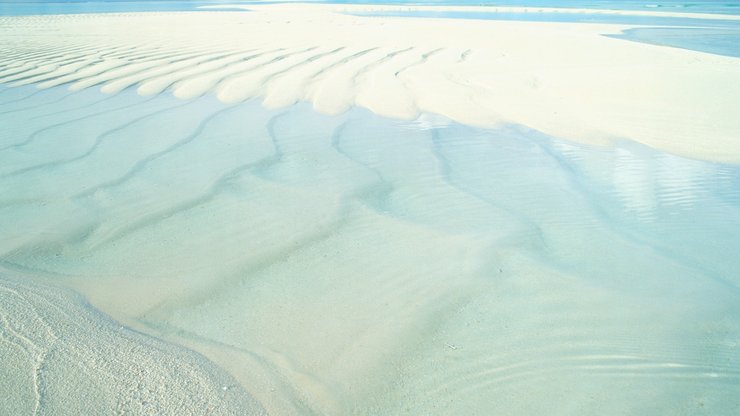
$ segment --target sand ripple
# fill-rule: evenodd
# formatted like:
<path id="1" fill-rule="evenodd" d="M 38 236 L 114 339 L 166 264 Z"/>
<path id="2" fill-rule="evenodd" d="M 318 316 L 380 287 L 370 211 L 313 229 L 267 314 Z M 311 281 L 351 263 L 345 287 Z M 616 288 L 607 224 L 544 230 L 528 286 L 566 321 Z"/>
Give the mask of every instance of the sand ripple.
<path id="1" fill-rule="evenodd" d="M 271 109 L 309 101 L 319 113 L 338 114 L 355 105 L 392 118 L 413 119 L 422 113 L 437 113 L 462 123 L 490 127 L 512 122 L 526 125 L 556 137 L 594 144 L 612 144 L 616 140 L 631 140 L 679 155 L 722 162 L 740 162 L 740 148 L 737 144 L 740 67 L 734 58 L 625 41 L 601 35 L 619 33 L 628 26 L 581 24 L 363 17 L 337 13 L 367 10 L 368 6 L 300 5 L 251 5 L 252 12 L 166 13 L 0 17 L 0 31 L 6 52 L 0 56 L 0 83 L 17 86 L 35 84 L 43 89 L 64 84 L 75 90 L 96 87 L 109 94 L 132 87 L 145 96 L 168 90 L 185 100 L 209 93 L 230 104 L 258 97 Z"/>
<path id="2" fill-rule="evenodd" d="M 307 104 L 269 111 L 254 101 L 227 105 L 210 96 L 184 102 L 166 94 L 142 98 L 129 88 L 111 97 L 92 90 L 42 89 L 27 86 L 0 90 L 0 190 L 0 263 L 15 274 L 75 289 L 102 310 L 130 326 L 201 353 L 235 377 L 229 381 L 200 356 L 117 326 L 66 292 L 4 279 L 0 285 L 2 326 L 3 382 L 14 392 L 0 409 L 62 408 L 59 401 L 140 412 L 160 406 L 200 415 L 210 405 L 229 415 L 234 405 L 260 412 L 250 395 L 271 414 L 583 414 L 735 414 L 738 406 L 740 321 L 737 236 L 740 200 L 737 167 L 688 160 L 624 142 L 613 150 L 565 143 L 517 125 L 485 130 L 462 125 L 428 113 L 413 121 L 390 120 L 356 108 L 334 117 L 315 113 Z M 448 51 L 356 49 L 347 64 L 366 69 L 379 55 L 407 55 L 402 66 L 389 65 L 386 71 L 412 71 Z M 340 51 L 304 48 L 295 53 L 316 57 L 312 72 L 340 59 Z M 79 380 L 82 387 L 68 392 L 69 380 Z M 262 54 L 266 62 L 289 51 Z"/>

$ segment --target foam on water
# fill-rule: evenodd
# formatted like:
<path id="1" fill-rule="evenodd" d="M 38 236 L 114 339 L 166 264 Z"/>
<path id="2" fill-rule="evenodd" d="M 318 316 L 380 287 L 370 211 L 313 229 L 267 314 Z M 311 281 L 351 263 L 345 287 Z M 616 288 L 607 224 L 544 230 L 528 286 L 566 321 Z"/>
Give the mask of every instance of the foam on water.
<path id="1" fill-rule="evenodd" d="M 515 124 L 495 129 L 471 128 L 428 113 L 413 121 L 389 120 L 357 108 L 338 116 L 318 115 L 306 104 L 268 111 L 253 101 L 228 106 L 209 96 L 185 102 L 168 95 L 141 98 L 129 89 L 111 97 L 91 90 L 0 88 L 0 233 L 0 260 L 5 268 L 78 291 L 111 316 L 148 334 L 195 349 L 229 372 L 272 414 L 658 414 L 734 415 L 740 406 L 736 392 L 740 381 L 740 258 L 740 167 L 690 160 L 624 142 L 615 148 L 596 148 L 552 138 Z M 13 374 L 33 371 L 20 363 Z M 19 406 L 33 408 L 32 398 Z"/>

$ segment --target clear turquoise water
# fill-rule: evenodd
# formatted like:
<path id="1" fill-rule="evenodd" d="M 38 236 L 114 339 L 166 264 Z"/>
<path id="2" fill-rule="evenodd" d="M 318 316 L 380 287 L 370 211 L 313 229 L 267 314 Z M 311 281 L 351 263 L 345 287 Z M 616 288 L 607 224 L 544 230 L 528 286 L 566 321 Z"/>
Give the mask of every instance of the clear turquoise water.
<path id="1" fill-rule="evenodd" d="M 736 28 L 740 25 L 737 21 L 666 17 L 623 15 L 576 13 L 537 12 L 529 13 L 495 12 L 446 12 L 424 11 L 400 11 L 396 12 L 378 12 L 360 13 L 356 15 L 374 16 L 416 17 L 437 18 L 525 21 L 581 23 L 598 23 L 659 26 L 684 26 L 707 27 Z"/>
<path id="2" fill-rule="evenodd" d="M 710 28 L 695 27 L 685 28 L 665 28 L 655 27 L 627 29 L 622 34 L 613 37 L 664 46 L 676 47 L 727 56 L 740 57 L 740 30 L 736 28 Z"/>
<path id="3" fill-rule="evenodd" d="M 650 16 L 639 16 L 579 13 L 557 13 L 545 12 L 529 13 L 445 12 L 423 11 L 401 11 L 397 12 L 379 12 L 357 13 L 356 15 L 369 17 L 382 16 L 429 18 L 470 19 L 501 21 L 565 22 L 572 23 L 595 23 L 639 25 L 643 27 L 626 30 L 623 34 L 612 37 L 658 45 L 681 48 L 727 56 L 740 57 L 740 21 Z"/>
<path id="4" fill-rule="evenodd" d="M 0 2 L 0 15 L 34 15 L 59 14 L 104 13 L 136 12 L 175 11 L 195 11 L 200 5 L 226 4 L 231 2 L 222 3 L 207 0 L 189 1 L 156 0 L 150 1 L 121 1 L 117 0 L 99 1 L 76 1 L 8 1 Z"/>
<path id="5" fill-rule="evenodd" d="M 129 89 L 111 97 L 94 90 L 0 88 L 0 268 L 52 284 L 72 287 L 112 314 L 117 311 L 150 334 L 229 358 L 224 369 L 247 378 L 247 390 L 295 404 L 294 414 L 678 414 L 735 415 L 740 407 L 740 177 L 740 166 L 690 160 L 624 141 L 611 148 L 584 146 L 513 124 L 494 129 L 472 128 L 430 114 L 413 121 L 388 120 L 358 108 L 336 117 L 320 115 L 304 104 L 270 112 L 254 101 L 228 106 L 209 96 L 183 102 L 167 94 L 146 98 Z M 678 38 L 676 45 L 723 54 L 730 27 L 675 29 L 660 25 L 628 31 L 626 36 L 642 42 Z M 33 5 L 26 9 L 0 5 L 0 13 L 53 12 L 188 9 L 194 4 L 166 3 Z M 664 9 L 733 12 L 732 4 L 707 2 L 700 5 L 667 2 Z M 2 375 L 13 381 L 23 371 L 2 367 Z M 95 382 L 85 386 L 87 399 L 95 401 Z M 75 376 L 74 366 L 46 374 Z M 628 2 L 619 7 L 642 9 L 644 3 Z M 338 403 L 327 409 L 318 397 Z"/>
<path id="6" fill-rule="evenodd" d="M 685 12 L 732 14 L 740 14 L 740 3 L 733 1 L 699 1 L 695 2 L 675 1 L 594 0 L 570 0 L 566 1 L 546 0 L 538 0 L 478 1 L 474 0 L 452 1 L 448 0 L 436 1 L 418 1 L 398 0 L 374 1 L 339 0 L 335 1 L 323 1 L 327 3 L 352 4 L 413 4 L 436 5 L 499 5 L 549 7 L 560 7 L 629 10 L 639 10 Z M 226 4 L 234 4 L 243 5 L 253 3 L 248 0 L 194 0 L 190 1 L 176 0 L 133 1 L 129 0 L 100 0 L 94 1 L 80 0 L 58 1 L 28 0 L 13 0 L 0 3 L 0 15 L 50 14 L 67 13 L 89 13 L 135 11 L 182 11 L 193 10 L 201 5 Z M 280 1 L 259 2 L 262 3 L 280 3 Z"/>
<path id="7" fill-rule="evenodd" d="M 355 108 L 336 118 L 317 114 L 307 104 L 269 112 L 253 101 L 229 107 L 209 97 L 183 102 L 166 94 L 146 99 L 129 90 L 111 97 L 92 90 L 77 92 L 1 87 L 0 92 L 0 229 L 0 266 L 74 287 L 109 308 L 141 308 L 134 318 L 152 334 L 165 334 L 215 350 L 226 348 L 234 366 L 247 365 L 255 354 L 273 365 L 269 371 L 261 367 L 255 386 L 273 386 L 299 372 L 329 380 L 325 394 L 353 404 L 333 413 L 382 414 L 459 414 L 500 412 L 514 414 L 672 413 L 731 415 L 739 407 L 740 353 L 740 167 L 681 158 L 626 142 L 609 149 L 569 143 L 514 124 L 497 129 L 471 128 L 428 114 L 415 121 L 394 121 Z M 273 393 L 318 408 L 297 389 Z M 264 351 L 278 351 L 292 363 L 285 365 Z M 335 365 L 338 356 L 363 365 Z M 399 386 L 391 392 L 381 388 L 389 383 Z"/>

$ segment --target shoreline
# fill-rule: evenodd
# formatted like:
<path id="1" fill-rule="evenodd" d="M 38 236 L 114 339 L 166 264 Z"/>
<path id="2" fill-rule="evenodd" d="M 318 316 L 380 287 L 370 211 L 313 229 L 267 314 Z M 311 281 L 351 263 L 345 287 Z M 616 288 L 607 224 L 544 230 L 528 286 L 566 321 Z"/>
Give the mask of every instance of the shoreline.
<path id="1" fill-rule="evenodd" d="M 197 6 L 198 10 L 219 9 L 225 9 L 260 10 L 281 7 L 285 7 L 293 10 L 302 9 L 309 11 L 319 11 L 340 13 L 349 12 L 392 11 L 402 12 L 415 11 L 462 12 L 501 13 L 552 13 L 575 14 L 596 14 L 630 16 L 661 17 L 679 17 L 697 19 L 722 20 L 740 20 L 740 15 L 729 15 L 705 13 L 651 11 L 634 10 L 551 7 L 503 6 L 484 6 L 462 5 L 458 6 L 440 5 L 395 5 L 373 4 L 343 4 L 321 3 L 296 3 L 278 3 L 271 5 L 256 3 L 247 5 L 243 4 L 232 5 L 226 4 Z"/>

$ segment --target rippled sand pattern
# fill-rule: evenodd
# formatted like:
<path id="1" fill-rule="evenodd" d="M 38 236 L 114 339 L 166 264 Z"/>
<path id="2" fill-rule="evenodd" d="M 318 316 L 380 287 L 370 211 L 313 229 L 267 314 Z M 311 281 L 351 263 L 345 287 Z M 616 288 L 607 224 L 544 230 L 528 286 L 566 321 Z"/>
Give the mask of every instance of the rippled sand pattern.
<path id="1" fill-rule="evenodd" d="M 0 231 L 0 263 L 10 272 L 73 288 L 125 325 L 197 351 L 212 361 L 201 365 L 196 355 L 151 339 L 99 317 L 74 296 L 11 281 L 0 280 L 2 323 L 3 384 L 16 393 L 0 402 L 2 412 L 76 413 L 77 400 L 58 401 L 72 379 L 99 395 L 88 400 L 107 406 L 158 406 L 166 414 L 189 414 L 169 405 L 187 406 L 194 415 L 212 404 L 231 410 L 231 400 L 257 401 L 272 415 L 650 414 L 734 415 L 740 410 L 740 297 L 737 259 L 740 199 L 737 167 L 687 160 L 626 143 L 610 150 L 563 143 L 516 124 L 488 130 L 461 126 L 439 116 L 424 115 L 415 121 L 392 121 L 356 108 L 340 116 L 318 115 L 305 104 L 269 111 L 252 101 L 229 105 L 209 97 L 184 102 L 168 95 L 142 98 L 129 89 L 115 95 L 55 88 L 0 88 Z M 223 390 L 214 363 L 232 374 L 242 387 Z M 137 388 L 139 365 L 147 367 Z M 148 387 L 160 374 L 168 381 Z"/>
<path id="2" fill-rule="evenodd" d="M 112 94 L 132 86 L 145 97 L 167 91 L 184 100 L 211 93 L 227 104 L 258 97 L 270 108 L 282 108 L 298 102 L 310 102 L 318 112 L 337 115 L 355 105 L 383 116 L 412 120 L 422 113 L 436 113 L 466 124 L 489 127 L 510 123 L 522 124 L 559 138 L 600 145 L 628 139 L 678 155 L 724 162 L 740 162 L 740 148 L 737 144 L 740 68 L 735 58 L 643 44 L 607 37 L 634 26 L 625 25 L 364 17 L 341 14 L 377 9 L 360 5 L 282 5 L 250 5 L 251 12 L 149 13 L 0 17 L 0 83 L 15 86 L 33 84 L 46 88 L 66 84 L 73 90 L 95 87 Z M 705 19 L 713 15 L 684 15 Z"/>

